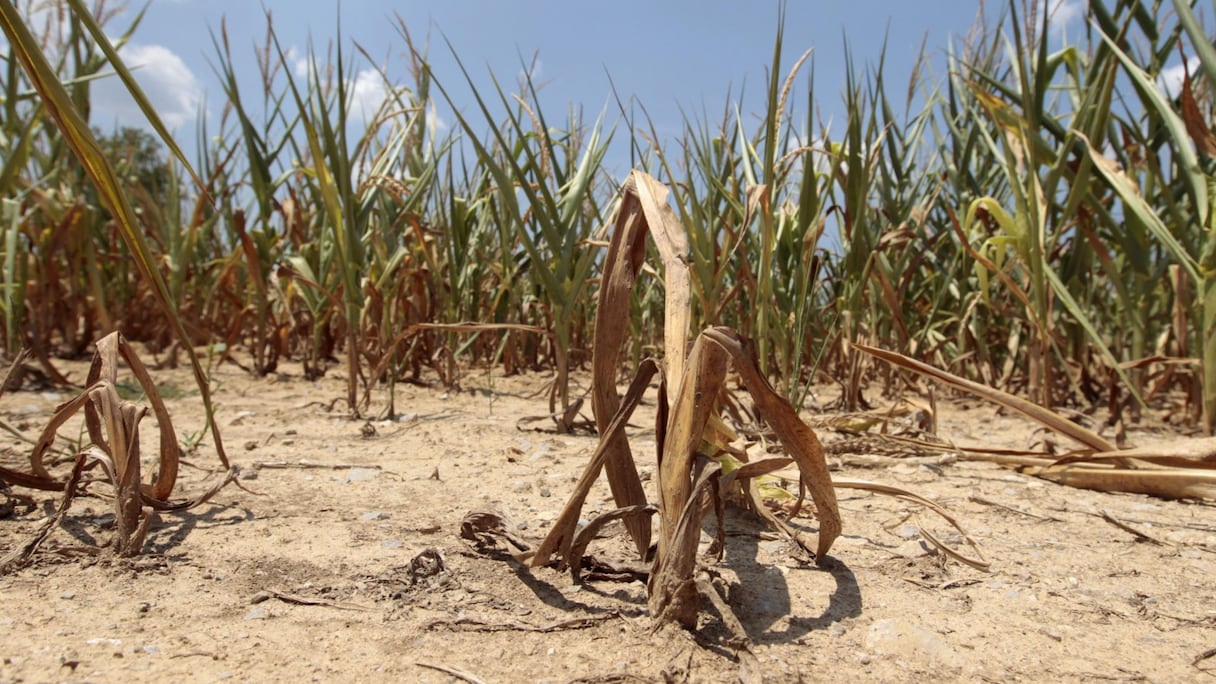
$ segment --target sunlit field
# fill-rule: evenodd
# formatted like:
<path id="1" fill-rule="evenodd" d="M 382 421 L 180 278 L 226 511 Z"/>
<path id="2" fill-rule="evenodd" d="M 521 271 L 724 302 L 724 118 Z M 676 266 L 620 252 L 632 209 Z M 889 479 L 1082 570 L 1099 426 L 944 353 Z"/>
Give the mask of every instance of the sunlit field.
<path id="1" fill-rule="evenodd" d="M 1186 2 L 1089 2 L 1087 28 L 1062 47 L 1050 40 L 1050 20 L 1020 1 L 990 11 L 974 31 L 922 54 L 887 54 L 872 64 L 848 61 L 844 92 L 816 91 L 810 51 L 792 62 L 775 12 L 772 57 L 758 110 L 724 95 L 717 114 L 688 115 L 678 135 L 661 136 L 639 101 L 616 99 L 602 114 L 586 115 L 584 102 L 554 112 L 529 76 L 495 79 L 489 88 L 457 52 L 441 40 L 424 49 L 402 20 L 398 31 L 412 80 L 404 85 L 380 70 L 388 97 L 367 119 L 354 115 L 350 73 L 375 66 L 351 38 L 337 34 L 299 68 L 267 20 L 265 40 L 255 51 L 230 44 L 223 25 L 214 27 L 211 59 L 224 87 L 218 118 L 203 117 L 192 135 L 170 135 L 115 48 L 139 32 L 139 25 L 115 25 L 112 11 L 71 0 L 46 9 L 0 0 L 0 24 L 10 48 L 0 77 L 0 341 L 13 393 L 35 382 L 74 397 L 23 428 L 2 425 L 34 455 L 10 449 L 0 485 L 29 488 L 63 499 L 33 540 L 5 548 L 0 573 L 26 567 L 92 477 L 112 484 L 115 540 L 105 552 L 128 557 L 142 554 L 154 515 L 195 508 L 241 485 L 239 460 L 223 446 L 228 418 L 214 400 L 217 368 L 273 379 L 290 365 L 302 389 L 340 377 L 343 390 L 330 409 L 375 431 L 410 410 L 397 402 L 407 384 L 460 394 L 472 377 L 531 378 L 535 410 L 547 435 L 597 435 L 578 463 L 590 462 L 556 495 L 566 502 L 529 543 L 492 512 L 471 513 L 459 528 L 469 544 L 520 569 L 558 568 L 578 578 L 587 547 L 609 525 L 621 526 L 638 563 L 622 571 L 647 581 L 644 606 L 654 620 L 696 630 L 708 609 L 724 624 L 740 659 L 754 658 L 745 629 L 704 572 L 703 535 L 719 526 L 728 503 L 757 512 L 764 526 L 821 564 L 850 514 L 838 506 L 838 490 L 887 494 L 940 514 L 954 536 L 943 541 L 922 530 L 941 561 L 984 573 L 992 566 L 961 520 L 904 488 L 833 476 L 819 433 L 833 430 L 883 443 L 882 450 L 998 464 L 1061 486 L 1189 500 L 1216 499 L 1216 51 L 1209 7 Z M 966 396 L 1026 418 L 1054 436 L 1039 449 L 979 454 L 936 438 L 937 402 Z M 120 79 L 148 116 L 149 127 L 105 130 L 88 119 L 96 78 Z M 174 429 L 158 376 L 188 367 L 203 417 L 192 430 Z M 1194 439 L 1140 451 L 1124 451 L 1129 430 L 1152 423 L 1175 436 Z M 218 467 L 190 500 L 174 490 L 180 459 Z M 150 405 L 160 451 L 140 457 L 140 417 L 131 395 Z M 610 485 L 614 509 L 594 518 L 583 510 L 602 471 Z M 627 431 L 635 409 L 654 410 L 654 431 L 640 445 Z M 884 77 L 887 60 L 916 64 L 911 83 Z M 888 435 L 887 418 L 917 416 L 917 434 Z M 454 50 L 456 69 L 432 70 L 428 50 Z M 74 433 L 76 449 L 52 448 L 58 433 Z M 87 379 L 64 368 L 95 358 Z M 435 126 L 435 111 L 447 112 L 449 126 Z"/>

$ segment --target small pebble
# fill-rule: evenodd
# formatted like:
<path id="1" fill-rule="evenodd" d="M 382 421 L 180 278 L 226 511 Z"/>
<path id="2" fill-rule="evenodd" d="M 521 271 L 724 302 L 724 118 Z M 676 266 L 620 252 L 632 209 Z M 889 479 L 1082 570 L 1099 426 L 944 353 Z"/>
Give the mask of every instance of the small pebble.
<path id="1" fill-rule="evenodd" d="M 378 470 L 370 468 L 352 468 L 347 471 L 345 478 L 345 482 L 358 482 L 370 480 L 376 478 L 379 474 Z"/>

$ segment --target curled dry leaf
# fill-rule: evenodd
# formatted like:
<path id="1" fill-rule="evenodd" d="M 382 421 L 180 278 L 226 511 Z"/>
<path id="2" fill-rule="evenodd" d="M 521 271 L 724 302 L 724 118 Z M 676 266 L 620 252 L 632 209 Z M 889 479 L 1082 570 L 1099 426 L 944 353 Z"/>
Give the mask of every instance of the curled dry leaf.
<path id="1" fill-rule="evenodd" d="M 617 323 L 629 317 L 630 296 L 645 259 L 647 233 L 652 237 L 664 263 L 665 299 L 665 381 L 677 387 L 683 374 L 685 348 L 688 337 L 691 291 L 688 267 L 684 260 L 689 249 L 686 233 L 666 201 L 668 190 L 650 176 L 635 172 L 626 181 L 604 265 L 598 297 L 593 353 L 592 407 L 598 432 L 608 437 L 604 446 L 604 463 L 616 505 L 621 508 L 647 504 L 629 444 L 622 432 L 608 430 L 621 404 L 615 381 L 619 366 L 620 351 L 628 328 Z M 633 518 L 625 523 L 640 554 L 644 554 L 650 543 L 650 522 Z"/>

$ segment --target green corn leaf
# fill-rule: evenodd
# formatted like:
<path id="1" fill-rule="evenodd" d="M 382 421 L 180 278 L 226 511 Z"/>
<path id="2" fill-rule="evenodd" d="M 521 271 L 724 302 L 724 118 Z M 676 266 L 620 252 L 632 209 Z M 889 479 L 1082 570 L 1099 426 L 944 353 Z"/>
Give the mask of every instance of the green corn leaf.
<path id="1" fill-rule="evenodd" d="M 86 6 L 83 0 L 67 0 L 69 6 L 74 14 L 96 42 L 127 90 L 158 135 L 191 176 L 200 192 L 206 186 L 195 171 L 130 71 L 119 57 L 113 44 Z M 148 7 L 146 3 L 131 24 L 137 26 Z"/>
<path id="2" fill-rule="evenodd" d="M 1179 141 L 1186 141 L 1190 140 L 1185 124 L 1173 108 L 1152 78 L 1107 35 L 1102 34 L 1101 38 L 1117 57 L 1147 103 L 1160 118 L 1174 140 Z M 1201 169 L 1196 151 L 1188 143 L 1171 146 L 1172 153 L 1177 156 L 1177 162 L 1183 173 L 1187 189 L 1195 199 L 1196 206 L 1203 207 L 1208 206 L 1208 192 L 1206 176 Z M 1100 168 L 1104 176 L 1111 180 L 1106 169 Z M 1091 157 L 1095 154 L 1094 146 L 1089 144 Z"/>
<path id="3" fill-rule="evenodd" d="M 1125 209 L 1133 214 L 1162 244 L 1187 273 L 1189 278 L 1198 285 L 1201 281 L 1195 257 L 1181 244 L 1144 198 L 1129 178 L 1119 169 L 1114 161 L 1103 156 L 1082 133 L 1077 136 L 1087 145 L 1090 157 L 1099 173 L 1111 186 L 1123 202 Z"/>

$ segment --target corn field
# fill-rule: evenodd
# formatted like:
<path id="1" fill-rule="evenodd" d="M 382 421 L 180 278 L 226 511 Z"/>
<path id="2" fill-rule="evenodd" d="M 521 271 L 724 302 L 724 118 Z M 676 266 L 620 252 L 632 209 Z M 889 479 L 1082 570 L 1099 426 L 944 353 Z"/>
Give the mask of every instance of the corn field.
<path id="1" fill-rule="evenodd" d="M 1150 405 L 1211 435 L 1216 427 L 1216 140 L 1216 54 L 1199 10 L 1187 2 L 1090 1 L 1088 30 L 1072 44 L 1049 48 L 1050 20 L 1017 1 L 950 46 L 934 46 L 945 66 L 922 54 L 916 78 L 906 91 L 884 79 L 884 64 L 848 65 L 845 92 L 815 92 L 813 58 L 785 63 L 779 22 L 761 112 L 726 101 L 720 120 L 688 118 L 679 137 L 664 140 L 633 104 L 590 121 L 577 106 L 559 114 L 542 110 L 535 82 L 478 91 L 469 72 L 435 73 L 405 24 L 398 26 L 413 82 L 401 86 L 383 74 L 390 96 L 365 128 L 352 121 L 348 74 L 366 58 L 339 36 L 327 56 L 311 55 L 304 74 L 292 70 L 268 16 L 265 44 L 250 55 L 232 51 L 223 26 L 214 27 L 212 60 L 225 89 L 219 122 L 199 123 L 193 148 L 168 136 L 125 69 L 106 56 L 139 28 L 113 25 L 104 8 L 67 0 L 44 28 L 32 20 L 30 7 L 2 0 L 0 14 L 9 44 L 0 89 L 0 342 L 9 357 L 26 348 L 53 379 L 57 358 L 85 356 L 96 340 L 113 331 L 145 345 L 165 364 L 188 358 L 206 385 L 199 353 L 267 375 L 289 359 L 311 376 L 345 373 L 349 411 L 365 413 L 377 391 L 427 377 L 455 386 L 468 366 L 553 373 L 549 410 L 567 430 L 580 403 L 570 375 L 591 362 L 598 282 L 622 182 L 604 161 L 615 150 L 671 188 L 671 207 L 687 230 L 692 330 L 726 325 L 753 342 L 760 372 L 797 408 L 817 381 L 840 384 L 843 409 L 856 410 L 877 394 L 901 392 L 906 380 L 859 351 L 858 345 L 887 349 L 1045 406 L 1102 406 L 1131 421 Z M 635 367 L 663 345 L 663 279 L 644 269 L 618 324 L 626 330 L 622 359 Z M 114 69 L 128 83 L 162 137 L 89 129 L 91 84 Z M 816 102 L 842 98 L 848 117 L 830 126 L 817 115 Z M 436 105 L 456 112 L 449 132 L 427 125 Z M 237 73 L 258 71 L 262 88 L 242 91 Z M 1179 83 L 1166 83 L 1167 64 L 1194 67 Z"/>

